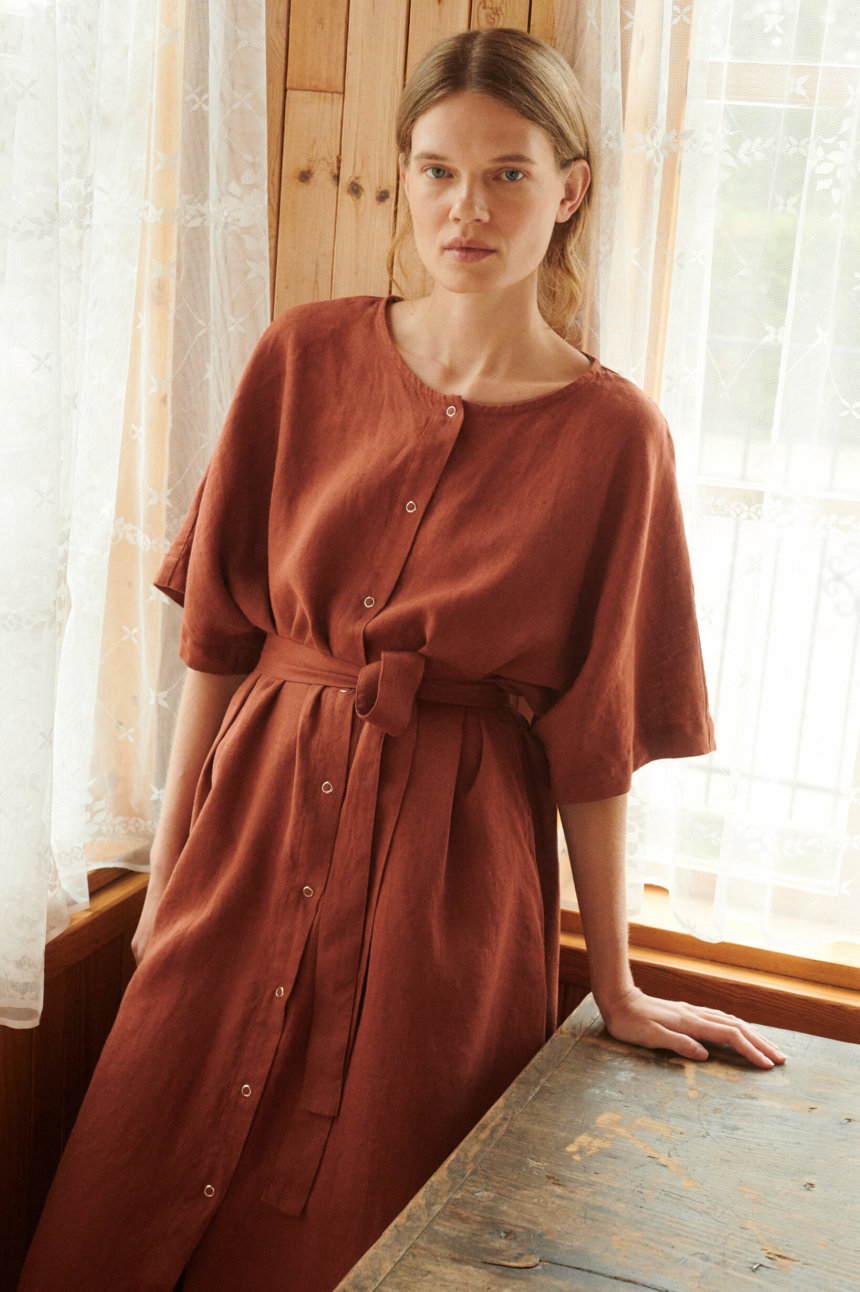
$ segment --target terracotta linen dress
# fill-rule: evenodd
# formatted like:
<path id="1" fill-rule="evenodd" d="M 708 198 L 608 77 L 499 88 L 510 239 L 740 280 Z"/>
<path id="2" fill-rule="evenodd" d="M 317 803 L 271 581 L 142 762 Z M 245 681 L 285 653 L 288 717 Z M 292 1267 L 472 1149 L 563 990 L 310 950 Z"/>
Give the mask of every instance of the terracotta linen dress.
<path id="1" fill-rule="evenodd" d="M 185 1267 L 185 1292 L 330 1292 L 555 1030 L 559 920 L 556 806 L 625 794 L 635 769 L 651 759 L 704 754 L 715 749 L 670 430 L 654 401 L 597 359 L 574 383 L 547 395 L 498 407 L 435 392 L 400 358 L 387 327 L 387 297 L 360 296 L 287 309 L 264 331 L 241 378 L 212 458 L 154 583 L 183 607 L 179 655 L 195 671 L 247 674 L 232 699 L 196 786 L 190 833 L 166 888 L 147 953 L 127 990 L 56 1176 L 19 1287 L 24 1292 L 169 1292 Z M 536 716 L 531 724 L 510 702 L 521 694 Z"/>

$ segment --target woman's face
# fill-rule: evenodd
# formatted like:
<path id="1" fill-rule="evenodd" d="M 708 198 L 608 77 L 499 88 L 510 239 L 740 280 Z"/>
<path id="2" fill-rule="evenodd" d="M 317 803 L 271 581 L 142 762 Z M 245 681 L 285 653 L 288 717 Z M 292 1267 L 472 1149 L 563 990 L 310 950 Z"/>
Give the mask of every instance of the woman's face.
<path id="1" fill-rule="evenodd" d="M 536 274 L 556 223 L 566 221 L 581 202 L 590 181 L 590 169 L 584 160 L 575 161 L 565 172 L 559 170 L 549 138 L 542 129 L 496 99 L 465 90 L 436 102 L 419 117 L 413 127 L 411 161 L 399 172 L 411 213 L 417 251 L 428 273 L 443 287 L 454 292 L 487 292 L 506 288 Z M 472 243 L 473 251 L 456 244 Z"/>

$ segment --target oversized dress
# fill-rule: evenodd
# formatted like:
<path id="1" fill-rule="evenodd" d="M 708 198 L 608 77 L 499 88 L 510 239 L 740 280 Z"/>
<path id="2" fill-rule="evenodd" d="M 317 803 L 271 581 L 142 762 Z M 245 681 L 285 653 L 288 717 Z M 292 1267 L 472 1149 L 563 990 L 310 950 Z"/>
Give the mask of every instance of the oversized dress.
<path id="1" fill-rule="evenodd" d="M 289 308 L 266 328 L 244 370 L 210 462 L 153 583 L 183 608 L 178 654 L 194 671 L 247 675 L 234 694 L 196 784 L 190 831 L 159 906 L 149 948 L 129 984 L 56 1175 L 19 1286 L 23 1292 L 170 1292 L 184 1268 L 187 1292 L 330 1292 L 555 1030 L 557 997 L 559 898 L 556 806 L 625 794 L 634 770 L 651 759 L 703 755 L 715 749 L 670 429 L 656 404 L 628 379 L 598 362 L 557 392 L 494 406 L 430 389 L 404 363 L 388 330 L 387 297 L 359 296 Z M 514 705 L 523 696 L 532 722 Z"/>

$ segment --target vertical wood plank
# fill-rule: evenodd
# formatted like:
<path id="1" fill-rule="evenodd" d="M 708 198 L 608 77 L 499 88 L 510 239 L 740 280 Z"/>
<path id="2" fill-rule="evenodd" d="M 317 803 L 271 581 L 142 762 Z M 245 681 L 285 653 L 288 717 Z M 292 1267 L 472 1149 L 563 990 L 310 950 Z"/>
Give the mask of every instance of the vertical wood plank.
<path id="1" fill-rule="evenodd" d="M 309 90 L 341 93 L 344 85 L 348 0 L 292 0 L 289 33 L 289 54 L 286 86 L 287 90 Z"/>
<path id="2" fill-rule="evenodd" d="M 290 306 L 331 298 L 335 231 L 340 173 L 340 142 L 343 99 L 342 94 L 295 90 L 287 90 L 274 307 L 275 316 Z"/>
<path id="3" fill-rule="evenodd" d="M 277 247 L 284 109 L 287 68 L 287 37 L 290 15 L 290 0 L 266 0 L 265 26 L 266 38 L 267 163 L 268 189 L 268 223 L 270 290 L 270 302 L 274 302 Z"/>
<path id="4" fill-rule="evenodd" d="M 386 294 L 388 289 L 385 259 L 393 227 L 397 166 L 394 124 L 396 109 L 403 82 L 409 0 L 352 0 L 349 15 L 342 140 L 342 160 L 337 210 L 332 297 L 359 294 Z"/>
<path id="5" fill-rule="evenodd" d="M 529 30 L 531 34 L 553 45 L 555 36 L 555 6 L 556 0 L 531 0 L 529 20 Z"/>
<path id="6" fill-rule="evenodd" d="M 114 1021 L 121 1000 L 122 938 L 118 937 L 95 951 L 83 961 L 67 970 L 66 1003 L 64 1018 L 62 1116 L 62 1143 L 67 1140 L 105 1041 Z"/>
<path id="7" fill-rule="evenodd" d="M 591 987 L 587 984 L 560 981 L 559 986 L 557 1021 L 557 1026 L 561 1026 L 564 1021 L 581 1003 L 589 993 Z"/>
<path id="8" fill-rule="evenodd" d="M 468 30 L 470 18 L 470 0 L 412 0 L 409 17 L 406 74 L 407 81 L 426 52 L 437 42 L 460 31 Z"/>
<path id="9" fill-rule="evenodd" d="M 4 1026 L 0 1028 L 0 1089 L 2 1093 L 2 1107 L 0 1111 L 0 1213 L 3 1237 L 0 1243 L 0 1286 L 11 1289 L 15 1287 L 29 1240 L 27 1201 L 29 1173 L 29 1144 L 32 1109 L 32 1081 L 33 1029 L 16 1029 Z"/>
<path id="10" fill-rule="evenodd" d="M 30 1167 L 28 1185 L 28 1237 L 34 1231 L 61 1153 L 63 1142 L 63 1063 L 66 995 L 68 976 L 67 972 L 46 982 L 43 1008 L 39 1024 L 33 1033 L 33 1106 L 29 1150 Z"/>
<path id="11" fill-rule="evenodd" d="M 529 0 L 472 0 L 471 27 L 481 29 L 497 27 L 515 28 L 521 30 L 528 30 L 529 22 Z"/>

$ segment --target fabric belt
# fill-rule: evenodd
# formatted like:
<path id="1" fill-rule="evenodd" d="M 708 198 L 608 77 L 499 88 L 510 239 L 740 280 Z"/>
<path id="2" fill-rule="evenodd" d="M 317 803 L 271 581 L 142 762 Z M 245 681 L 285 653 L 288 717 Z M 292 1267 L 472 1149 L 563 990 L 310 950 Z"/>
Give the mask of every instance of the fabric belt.
<path id="1" fill-rule="evenodd" d="M 515 703 L 512 695 L 490 680 L 455 680 L 425 675 L 435 662 L 415 651 L 383 650 L 380 659 L 358 666 L 276 634 L 267 634 L 257 671 L 289 681 L 354 689 L 354 711 L 369 726 L 357 745 L 343 794 L 349 805 L 348 814 L 341 813 L 320 910 L 312 1019 L 300 1105 L 307 1112 L 329 1120 L 338 1114 L 349 1055 L 353 1041 L 379 883 L 410 770 L 416 725 L 412 720 L 416 699 L 456 705 L 506 707 Z M 384 736 L 404 738 L 403 757 L 397 759 L 392 783 L 378 784 Z M 385 804 L 377 882 L 371 887 L 371 856 L 378 801 Z M 284 1180 L 280 1194 L 282 1209 L 297 1210 L 299 1198 Z M 325 1141 L 320 1134 L 313 1169 L 308 1161 L 307 1174 L 314 1175 Z M 350 724 L 335 737 L 349 746 Z M 300 1188 L 302 1206 L 307 1189 Z"/>

